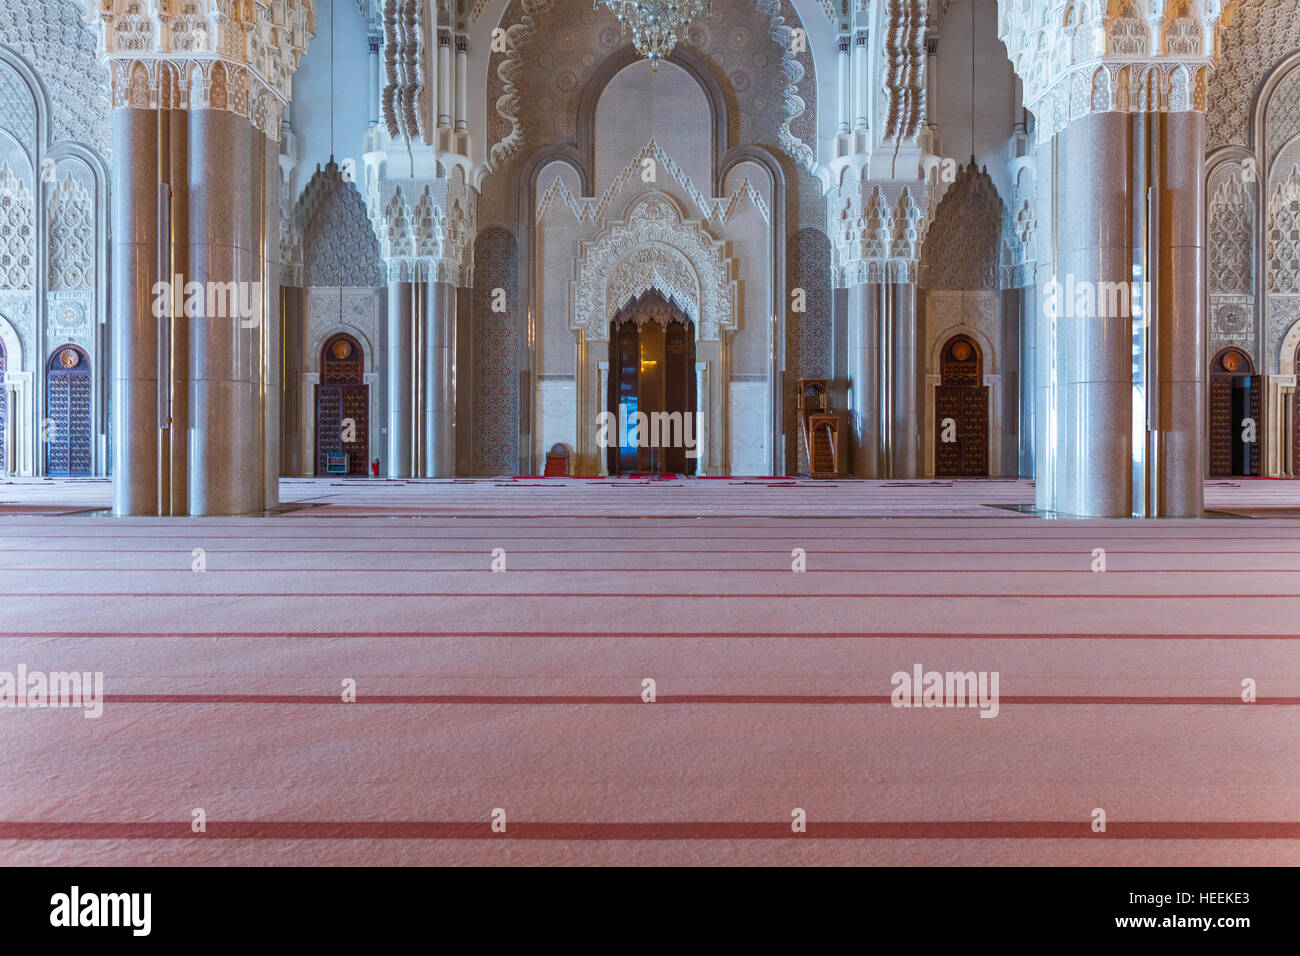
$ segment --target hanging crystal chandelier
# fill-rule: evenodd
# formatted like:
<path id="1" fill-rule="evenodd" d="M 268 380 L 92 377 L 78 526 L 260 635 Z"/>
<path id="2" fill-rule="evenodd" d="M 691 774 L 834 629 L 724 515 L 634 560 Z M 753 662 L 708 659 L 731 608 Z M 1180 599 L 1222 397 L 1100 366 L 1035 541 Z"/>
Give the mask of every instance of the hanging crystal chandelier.
<path id="1" fill-rule="evenodd" d="M 666 59 L 685 34 L 692 21 L 710 14 L 712 0 L 595 0 L 594 8 L 607 7 L 619 20 L 624 37 L 631 36 L 635 48 L 639 54 L 649 59 L 656 68 L 659 60 Z"/>

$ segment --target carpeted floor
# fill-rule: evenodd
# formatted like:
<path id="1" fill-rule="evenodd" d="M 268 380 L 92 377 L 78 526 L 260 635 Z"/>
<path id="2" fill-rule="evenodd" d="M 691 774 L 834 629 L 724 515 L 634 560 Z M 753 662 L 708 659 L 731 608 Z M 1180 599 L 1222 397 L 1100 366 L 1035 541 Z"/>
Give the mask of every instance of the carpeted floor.
<path id="1" fill-rule="evenodd" d="M 281 515 L 230 519 L 111 519 L 107 481 L 0 482 L 0 671 L 103 671 L 106 700 L 98 720 L 71 709 L 0 709 L 0 864 L 638 863 L 1139 864 L 1300 864 L 1300 483 L 1238 480 L 1206 486 L 1213 517 L 1197 521 L 1049 520 L 1014 510 L 1034 499 L 1028 482 L 611 481 L 518 479 L 409 482 L 284 480 Z M 891 676 L 922 670 L 998 673 L 1001 705 L 993 720 L 973 708 L 894 708 Z M 1244 678 L 1257 681 L 1258 701 L 1241 702 Z M 793 809 L 806 811 L 807 832 L 792 831 Z M 791 571 L 793 549 L 804 549 L 806 572 Z M 1106 832 L 1092 831 L 1094 808 L 1106 811 Z M 204 810 L 206 833 L 192 832 L 194 810 Z M 357 683 L 355 704 L 340 697 L 347 679 Z M 655 702 L 642 701 L 644 679 L 655 681 Z"/>

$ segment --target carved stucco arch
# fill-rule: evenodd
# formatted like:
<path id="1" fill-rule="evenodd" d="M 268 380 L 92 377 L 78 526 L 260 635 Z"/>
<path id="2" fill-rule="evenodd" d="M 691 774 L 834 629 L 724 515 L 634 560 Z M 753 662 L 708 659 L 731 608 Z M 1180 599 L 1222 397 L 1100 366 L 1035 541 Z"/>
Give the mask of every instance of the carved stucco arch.
<path id="1" fill-rule="evenodd" d="M 697 341 L 720 341 L 724 332 L 736 330 L 736 290 L 722 242 L 709 235 L 698 221 L 686 220 L 675 199 L 664 192 L 641 193 L 630 203 L 624 220 L 612 224 L 594 240 L 581 242 L 575 278 L 571 283 L 571 328 L 582 333 L 587 341 L 608 340 L 610 320 L 631 295 L 622 295 L 616 283 L 621 280 L 639 284 L 657 265 L 682 296 L 690 295 L 692 302 L 677 302 L 696 322 Z M 683 267 L 687 265 L 695 283 L 692 291 L 684 277 Z M 675 289 L 658 287 L 668 295 Z M 647 257 L 637 263 L 638 254 Z"/>
<path id="2" fill-rule="evenodd" d="M 1300 346 L 1300 321 L 1296 321 L 1283 337 L 1280 348 L 1280 371 L 1282 376 L 1295 376 L 1297 372 L 1297 350 Z"/>

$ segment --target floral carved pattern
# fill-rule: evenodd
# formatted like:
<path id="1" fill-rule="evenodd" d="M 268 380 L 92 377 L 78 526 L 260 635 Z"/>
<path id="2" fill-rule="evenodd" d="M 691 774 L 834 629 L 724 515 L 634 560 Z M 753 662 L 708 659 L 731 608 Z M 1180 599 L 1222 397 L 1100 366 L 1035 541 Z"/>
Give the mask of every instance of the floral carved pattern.
<path id="1" fill-rule="evenodd" d="M 480 475 L 512 475 L 518 471 L 519 391 L 516 358 L 518 335 L 516 323 L 519 297 L 519 260 L 518 241 L 512 232 L 504 227 L 493 226 L 486 229 L 476 238 L 473 249 L 476 263 L 474 278 L 472 316 L 473 341 L 472 398 L 473 441 L 471 453 L 473 473 Z M 505 292 L 505 312 L 493 308 L 498 288 Z"/>
<path id="2" fill-rule="evenodd" d="M 90 289 L 93 278 L 93 246 L 95 231 L 92 201 L 87 188 L 69 173 L 51 191 L 47 200 L 47 213 L 49 236 L 49 289 L 57 291 Z"/>
<path id="3" fill-rule="evenodd" d="M 593 242 L 583 242 L 575 291 L 574 323 L 583 330 L 587 341 L 607 340 L 610 323 L 621 302 L 615 305 L 610 289 L 611 279 L 619 275 L 624 260 L 632 260 L 627 274 L 636 275 L 636 256 L 647 249 L 672 250 L 676 259 L 661 259 L 657 265 L 668 278 L 681 274 L 669 261 L 688 263 L 695 280 L 690 284 L 701 293 L 691 293 L 688 301 L 677 301 L 696 323 L 700 340 L 717 341 L 724 329 L 735 329 L 735 288 L 721 245 L 696 224 L 682 221 L 673 202 L 662 196 L 649 196 L 637 202 L 625 223 L 616 223 Z M 685 288 L 678 291 L 687 298 Z"/>
<path id="4" fill-rule="evenodd" d="M 1210 206 L 1210 292 L 1249 294 L 1253 291 L 1254 277 L 1252 239 L 1254 227 L 1254 205 L 1250 195 L 1237 175 L 1233 174 L 1219 185 Z"/>
<path id="5" fill-rule="evenodd" d="M 35 270 L 35 206 L 33 197 L 26 183 L 15 175 L 8 163 L 0 163 L 0 289 L 29 290 L 34 288 Z"/>
<path id="6" fill-rule="evenodd" d="M 1300 293 L 1300 165 L 1293 168 L 1286 182 L 1278 186 L 1270 201 L 1268 229 L 1269 255 L 1268 292 L 1286 294 Z"/>

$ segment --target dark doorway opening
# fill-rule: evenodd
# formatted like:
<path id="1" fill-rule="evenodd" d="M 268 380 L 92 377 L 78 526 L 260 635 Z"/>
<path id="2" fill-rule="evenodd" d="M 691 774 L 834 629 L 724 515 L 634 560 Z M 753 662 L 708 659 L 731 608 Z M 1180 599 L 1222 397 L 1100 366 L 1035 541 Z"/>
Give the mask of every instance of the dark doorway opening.
<path id="1" fill-rule="evenodd" d="M 693 474 L 696 460 L 686 445 L 698 442 L 695 360 L 695 324 L 683 310 L 656 290 L 649 290 L 620 310 L 611 323 L 609 383 L 605 409 L 616 418 L 615 440 L 606 451 L 609 474 Z"/>
<path id="2" fill-rule="evenodd" d="M 65 345 L 55 351 L 47 366 L 46 401 L 46 421 L 42 423 L 42 442 L 45 449 L 45 474 L 57 477 L 84 477 L 93 474 L 92 433 L 92 377 L 89 357 L 85 351 L 75 345 Z"/>
<path id="3" fill-rule="evenodd" d="M 943 348 L 940 360 L 941 384 L 936 388 L 935 409 L 935 477 L 984 477 L 988 476 L 989 416 L 989 388 L 983 384 L 982 354 L 977 344 L 969 336 L 959 335 L 950 339 Z"/>
<path id="4" fill-rule="evenodd" d="M 1252 361 L 1244 351 L 1229 347 L 1217 354 L 1211 363 L 1209 424 L 1210 432 L 1210 473 L 1211 477 L 1256 476 L 1261 475 L 1262 443 L 1262 384 L 1259 376 L 1255 374 Z"/>
<path id="5" fill-rule="evenodd" d="M 320 475 L 337 474 L 364 476 L 370 474 L 368 431 L 368 387 L 364 382 L 364 352 L 357 339 L 345 334 L 337 334 L 329 339 L 322 349 L 320 384 L 316 386 L 316 433 L 317 455 L 316 473 Z"/>

